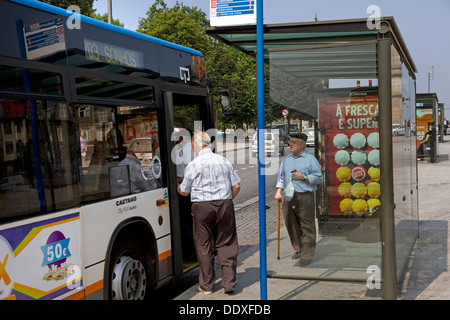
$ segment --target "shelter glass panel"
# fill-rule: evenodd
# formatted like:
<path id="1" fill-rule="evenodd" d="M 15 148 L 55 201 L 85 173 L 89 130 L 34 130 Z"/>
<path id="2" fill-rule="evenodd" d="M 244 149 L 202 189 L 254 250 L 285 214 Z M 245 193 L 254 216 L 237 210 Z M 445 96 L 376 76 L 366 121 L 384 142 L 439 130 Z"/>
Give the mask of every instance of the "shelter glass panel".
<path id="1" fill-rule="evenodd" d="M 381 266 L 380 221 L 379 217 L 380 195 L 380 165 L 379 150 L 377 46 L 373 41 L 359 44 L 318 45 L 314 48 L 310 47 L 269 50 L 270 82 L 270 100 L 266 106 L 266 118 L 273 119 L 272 127 L 281 123 L 290 128 L 294 123 L 296 131 L 308 134 L 305 151 L 311 156 L 307 166 L 302 163 L 303 154 L 294 161 L 296 168 L 308 177 L 307 181 L 296 182 L 294 197 L 290 201 L 284 196 L 280 209 L 280 234 L 268 239 L 268 275 L 272 277 L 303 279 L 321 279 L 348 280 L 366 282 L 369 276 L 368 271 Z M 285 149 L 286 157 L 279 158 L 279 173 L 284 171 L 286 188 L 291 174 L 286 166 L 293 151 L 292 143 Z M 301 228 L 297 235 L 287 229 L 285 225 L 302 224 Z M 307 245 L 313 246 L 313 257 L 303 256 L 302 251 Z M 306 201 L 301 198 L 313 190 L 313 197 Z M 300 213 L 306 209 L 306 213 L 313 211 L 307 218 Z M 301 256 L 294 260 L 294 252 L 299 250 Z M 304 207 L 311 201 L 315 204 L 310 208 Z M 267 190 L 275 189 L 275 185 L 268 185 Z M 295 242 L 300 242 L 300 249 Z"/>
<path id="2" fill-rule="evenodd" d="M 399 278 L 407 263 L 418 235 L 418 195 L 416 161 L 416 150 L 415 145 L 416 141 L 415 80 L 411 75 L 404 63 L 401 62 L 400 56 L 395 47 L 392 45 L 392 116 L 393 169 L 394 175 L 393 179 L 394 191 L 395 224 L 397 267 L 397 274 Z"/>

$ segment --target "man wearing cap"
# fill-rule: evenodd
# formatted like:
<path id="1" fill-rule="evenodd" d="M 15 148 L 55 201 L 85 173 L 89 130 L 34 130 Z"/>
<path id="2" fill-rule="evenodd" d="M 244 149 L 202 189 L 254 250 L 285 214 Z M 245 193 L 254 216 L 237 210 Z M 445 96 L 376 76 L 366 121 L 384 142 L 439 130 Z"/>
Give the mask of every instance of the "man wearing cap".
<path id="1" fill-rule="evenodd" d="M 283 214 L 287 230 L 293 247 L 295 252 L 291 259 L 300 259 L 300 266 L 306 266 L 310 264 L 314 256 L 316 243 L 316 236 L 314 194 L 318 185 L 322 183 L 322 175 L 320 165 L 317 159 L 305 150 L 306 146 L 307 135 L 303 133 L 295 133 L 290 135 L 291 137 L 289 144 L 291 154 L 285 157 L 281 163 L 276 186 L 277 190 L 275 196 L 276 202 L 281 202 L 283 198 L 282 192 L 292 179 L 294 187 L 294 195 L 291 200 L 287 200 L 283 201 Z"/>

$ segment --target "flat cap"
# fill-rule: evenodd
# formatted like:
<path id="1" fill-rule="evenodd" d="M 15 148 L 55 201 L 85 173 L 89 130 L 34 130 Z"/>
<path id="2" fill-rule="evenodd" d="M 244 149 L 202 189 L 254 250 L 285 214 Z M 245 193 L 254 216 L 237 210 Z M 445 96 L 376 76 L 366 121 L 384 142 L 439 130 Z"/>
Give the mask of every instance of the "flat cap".
<path id="1" fill-rule="evenodd" d="M 293 138 L 297 138 L 302 140 L 306 142 L 308 137 L 307 136 L 305 133 L 294 133 L 290 134 L 290 137 Z"/>

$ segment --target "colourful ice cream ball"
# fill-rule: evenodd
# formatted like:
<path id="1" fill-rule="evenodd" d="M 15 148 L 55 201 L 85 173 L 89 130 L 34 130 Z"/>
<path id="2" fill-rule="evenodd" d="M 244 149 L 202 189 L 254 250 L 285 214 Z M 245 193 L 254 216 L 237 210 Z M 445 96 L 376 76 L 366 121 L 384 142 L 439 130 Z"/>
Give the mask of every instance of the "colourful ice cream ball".
<path id="1" fill-rule="evenodd" d="M 377 132 L 373 132 L 368 136 L 367 141 L 368 145 L 373 148 L 379 148 L 379 133 Z"/>
<path id="2" fill-rule="evenodd" d="M 357 199 L 353 201 L 352 206 L 352 211 L 357 214 L 360 215 L 364 214 L 367 211 L 368 207 L 367 203 L 365 200 L 361 199 Z"/>
<path id="3" fill-rule="evenodd" d="M 365 163 L 367 158 L 365 151 L 357 150 L 352 152 L 351 157 L 352 162 L 357 165 L 361 165 Z"/>
<path id="4" fill-rule="evenodd" d="M 371 164 L 375 166 L 378 166 L 380 163 L 379 154 L 379 150 L 371 150 L 368 155 L 368 159 Z"/>
<path id="5" fill-rule="evenodd" d="M 348 139 L 347 135 L 346 135 L 342 133 L 338 133 L 333 139 L 334 146 L 339 149 L 343 149 L 347 147 L 348 145 Z"/>
<path id="6" fill-rule="evenodd" d="M 339 165 L 343 166 L 347 165 L 350 160 L 350 156 L 348 152 L 344 150 L 339 150 L 335 155 L 335 160 Z"/>
<path id="7" fill-rule="evenodd" d="M 367 194 L 372 198 L 378 198 L 380 194 L 380 184 L 377 182 L 372 182 L 367 185 Z"/>
<path id="8" fill-rule="evenodd" d="M 380 179 L 380 169 L 372 166 L 372 167 L 369 168 L 368 173 L 371 178 L 371 180 L 375 181 L 379 181 Z"/>
<path id="9" fill-rule="evenodd" d="M 341 196 L 345 198 L 350 198 L 351 196 L 351 190 L 352 184 L 348 182 L 344 182 L 340 184 L 338 188 L 338 191 Z"/>
<path id="10" fill-rule="evenodd" d="M 336 172 L 336 177 L 341 181 L 346 181 L 350 180 L 351 176 L 351 172 L 350 168 L 343 166 L 341 167 L 339 167 Z"/>
<path id="11" fill-rule="evenodd" d="M 340 203 L 340 208 L 341 212 L 346 213 L 344 214 L 352 213 L 352 208 L 353 200 L 349 198 L 344 198 Z"/>
<path id="12" fill-rule="evenodd" d="M 359 182 L 352 185 L 351 190 L 352 195 L 356 198 L 363 198 L 367 193 L 367 188 L 365 184 L 360 182 Z"/>
<path id="13" fill-rule="evenodd" d="M 375 198 L 370 198 L 372 199 L 367 200 L 368 208 L 369 206 L 369 211 L 371 214 L 374 213 L 376 207 L 380 206 L 381 204 L 380 200 Z"/>
<path id="14" fill-rule="evenodd" d="M 351 136 L 350 141 L 350 143 L 354 148 L 359 149 L 363 148 L 365 146 L 366 142 L 366 137 L 361 133 L 355 133 Z"/>

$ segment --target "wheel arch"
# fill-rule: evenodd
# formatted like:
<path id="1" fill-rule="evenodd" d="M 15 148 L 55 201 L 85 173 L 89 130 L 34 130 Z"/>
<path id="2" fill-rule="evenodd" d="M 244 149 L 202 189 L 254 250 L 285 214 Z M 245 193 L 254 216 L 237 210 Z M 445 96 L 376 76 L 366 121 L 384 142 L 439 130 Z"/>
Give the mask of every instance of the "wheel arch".
<path id="1" fill-rule="evenodd" d="M 152 288 L 155 287 L 155 283 L 158 273 L 156 259 L 158 255 L 156 239 L 153 229 L 149 223 L 144 218 L 131 218 L 124 221 L 115 228 L 108 245 L 105 257 L 104 278 L 104 299 L 109 300 L 110 285 L 111 283 L 110 274 L 111 257 L 115 246 L 119 245 L 121 241 L 130 235 L 141 241 L 145 247 L 147 268 L 150 272 L 150 276 Z"/>

